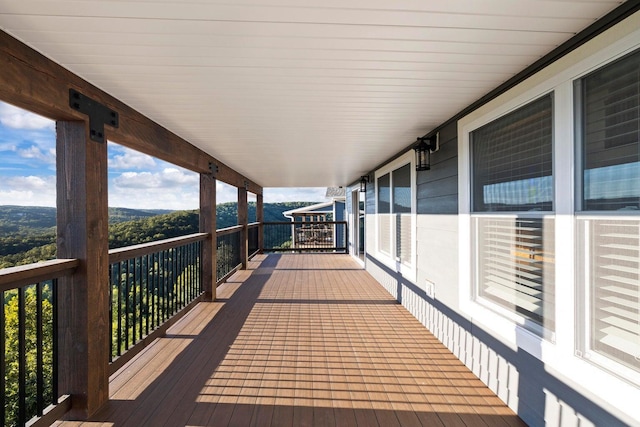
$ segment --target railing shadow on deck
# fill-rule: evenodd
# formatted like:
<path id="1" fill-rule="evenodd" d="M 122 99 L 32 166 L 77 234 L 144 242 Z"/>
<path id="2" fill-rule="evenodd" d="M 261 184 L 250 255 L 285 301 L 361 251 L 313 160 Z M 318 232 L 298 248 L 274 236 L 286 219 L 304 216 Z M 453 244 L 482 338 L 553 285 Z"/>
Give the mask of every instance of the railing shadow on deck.
<path id="1" fill-rule="evenodd" d="M 186 346 L 167 368 L 134 400 L 110 400 L 107 406 L 92 417 L 91 421 L 110 422 L 113 426 L 124 425 L 150 425 L 146 419 L 132 420 L 122 420 L 121 415 L 132 413 L 131 406 L 135 407 L 137 413 L 141 413 L 140 407 L 149 406 L 149 411 L 141 411 L 151 417 L 160 417 L 158 411 L 173 412 L 176 408 L 157 408 L 156 396 L 158 391 L 171 390 L 176 402 L 187 397 L 189 401 L 197 402 L 198 393 L 188 393 L 194 390 L 193 384 L 198 384 L 204 387 L 214 370 L 220 365 L 244 324 L 270 275 L 266 272 L 260 274 L 251 274 L 234 293 L 233 298 L 228 299 L 219 311 L 201 331 L 191 343 Z M 270 255 L 253 272 L 260 270 L 273 270 L 278 262 L 280 255 Z M 191 372 L 200 373 L 198 377 L 189 377 L 178 382 L 191 365 L 209 365 L 211 370 L 192 369 Z M 210 353 L 212 340 L 216 342 L 215 348 Z M 233 281 L 229 279 L 228 284 L 233 285 Z"/>
<path id="2" fill-rule="evenodd" d="M 469 413 L 469 402 L 415 406 L 406 410 L 395 408 L 387 409 L 378 404 L 377 392 L 356 390 L 349 397 L 348 383 L 345 376 L 344 388 L 347 395 L 342 397 L 332 396 L 329 385 L 309 379 L 306 391 L 310 397 L 294 403 L 294 392 L 299 391 L 295 383 L 282 379 L 259 385 L 253 394 L 263 396 L 253 403 L 242 403 L 241 386 L 232 382 L 253 369 L 266 369 L 270 361 L 264 358 L 257 367 L 243 360 L 225 361 L 256 304 L 269 303 L 270 299 L 260 299 L 261 292 L 278 266 L 282 255 L 272 254 L 263 259 L 257 267 L 248 272 L 240 272 L 225 285 L 232 288 L 233 296 L 224 304 L 218 303 L 201 303 L 219 311 L 212 316 L 202 316 L 205 321 L 196 327 L 198 333 L 169 333 L 164 342 L 175 340 L 176 352 L 167 356 L 174 358 L 154 377 L 129 386 L 142 390 L 132 400 L 120 399 L 118 391 L 113 394 L 108 406 L 92 417 L 91 422 L 109 423 L 113 427 L 148 425 L 281 425 L 277 420 L 295 420 L 285 425 L 334 425 L 338 418 L 352 425 L 433 425 L 437 426 L 492 425 L 523 425 L 515 415 Z M 400 390 L 393 392 L 392 401 L 405 402 L 406 391 Z M 215 384 L 214 374 L 220 370 L 228 380 L 228 384 Z M 365 375 L 384 381 L 379 372 L 372 370 Z M 363 299 L 349 303 L 378 304 L 379 300 L 367 301 Z M 456 387 L 444 385 L 445 391 L 437 395 L 441 398 L 449 388 L 453 394 Z M 313 362 L 313 340 L 306 350 Z M 334 300 L 312 300 L 317 303 L 340 304 Z M 448 368 L 438 367 L 439 375 L 446 375 Z M 219 398 L 214 402 L 205 401 L 209 395 Z M 483 402 L 474 402 L 475 406 L 483 406 Z M 297 302 L 308 303 L 309 299 L 302 299 Z M 399 359 L 389 364 L 404 363 Z M 417 388 L 415 394 L 426 393 Z M 150 365 L 159 360 L 149 360 Z M 289 303 L 297 300 L 282 300 Z M 374 360 L 368 362 L 373 367 Z"/>

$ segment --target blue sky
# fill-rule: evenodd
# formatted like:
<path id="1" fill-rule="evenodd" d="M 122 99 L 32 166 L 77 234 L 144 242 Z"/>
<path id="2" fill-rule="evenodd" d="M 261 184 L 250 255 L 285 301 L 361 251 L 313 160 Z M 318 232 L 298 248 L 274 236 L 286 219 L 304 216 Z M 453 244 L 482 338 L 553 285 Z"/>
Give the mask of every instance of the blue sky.
<path id="1" fill-rule="evenodd" d="M 55 206 L 55 125 L 53 121 L 0 102 L 0 198 L 0 205 Z M 152 157 L 109 142 L 108 152 L 109 162 L 109 206 L 135 208 L 180 209 L 194 209 L 198 207 L 199 178 L 197 174 Z M 264 193 L 264 202 L 301 201 L 324 201 L 325 188 L 265 188 Z M 217 203 L 236 201 L 237 191 L 234 187 L 218 182 Z"/>

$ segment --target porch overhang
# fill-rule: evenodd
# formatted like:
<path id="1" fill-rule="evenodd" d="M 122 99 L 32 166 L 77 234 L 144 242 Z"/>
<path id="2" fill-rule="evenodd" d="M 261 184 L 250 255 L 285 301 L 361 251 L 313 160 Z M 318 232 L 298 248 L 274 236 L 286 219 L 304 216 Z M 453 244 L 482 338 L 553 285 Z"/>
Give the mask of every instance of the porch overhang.
<path id="1" fill-rule="evenodd" d="M 158 123 L 171 133 L 161 137 L 185 139 L 207 155 L 191 154 L 201 170 L 214 158 L 252 180 L 269 187 L 346 185 L 410 145 L 417 137 L 425 134 L 531 65 L 621 4 L 616 0 L 595 2 L 557 1 L 414 2 L 362 2 L 356 0 L 315 3 L 261 1 L 227 4 L 211 1 L 196 4 L 173 1 L 135 2 L 19 1 L 1 0 L 0 28 L 81 78 L 79 89 L 91 84 L 114 109 L 141 112 L 135 120 L 122 122 L 125 129 L 134 123 L 143 134 L 146 120 Z M 21 76 L 3 71 L 0 83 L 4 100 L 21 104 L 15 96 L 6 97 L 5 85 L 42 90 L 33 83 L 51 79 L 46 73 Z M 38 56 L 12 57 L 15 44 L 3 35 L 3 62 L 32 61 Z M 50 117 L 60 119 L 53 111 L 22 104 Z M 109 135 L 116 140 L 120 136 L 116 130 Z"/>

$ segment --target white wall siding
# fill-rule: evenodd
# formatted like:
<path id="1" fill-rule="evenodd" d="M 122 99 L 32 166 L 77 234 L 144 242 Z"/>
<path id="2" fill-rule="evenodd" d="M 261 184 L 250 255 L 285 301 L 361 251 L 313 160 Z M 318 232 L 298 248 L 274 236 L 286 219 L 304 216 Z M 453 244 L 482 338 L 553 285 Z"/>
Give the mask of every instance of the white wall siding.
<path id="1" fill-rule="evenodd" d="M 468 180 L 468 173 L 459 169 L 469 165 L 458 162 L 459 148 L 465 151 L 464 144 L 458 146 L 458 124 L 454 123 L 441 131 L 441 150 L 432 155 L 432 170 L 417 173 L 418 190 L 416 232 L 417 243 L 416 280 L 410 280 L 368 254 L 366 269 L 409 311 L 445 345 L 476 375 L 528 424 L 534 426 L 595 426 L 640 425 L 640 388 L 574 355 L 575 342 L 572 325 L 561 324 L 557 329 L 555 339 L 536 339 L 532 333 L 515 332 L 516 325 L 511 323 L 511 332 L 497 324 L 506 319 L 496 314 L 484 319 L 467 310 L 463 299 L 471 300 L 468 250 L 470 243 L 460 236 L 470 230 L 463 224 L 469 217 L 463 193 L 464 183 L 452 192 L 451 181 Z M 510 110 L 524 101 L 519 98 L 523 93 L 547 90 L 543 87 L 551 81 L 558 97 L 571 92 L 571 80 L 582 73 L 575 65 L 591 56 L 595 66 L 605 62 L 624 43 L 639 44 L 640 13 L 637 13 L 498 98 L 470 115 L 469 121 L 474 121 L 491 110 Z M 564 271 L 555 280 L 564 287 L 557 294 L 558 313 L 573 311 L 573 262 L 558 267 Z M 560 131 L 560 151 L 571 153 L 573 144 L 570 118 L 563 118 Z M 565 203 L 555 214 L 560 217 L 555 230 L 572 228 L 573 205 Z M 374 211 L 368 209 L 367 242 L 375 242 Z M 564 240 L 557 247 L 556 252 L 572 251 L 571 238 Z M 573 179 L 572 171 L 555 179 L 566 181 Z M 428 294 L 427 281 L 434 284 L 434 298 Z M 374 194 L 368 193 L 367 205 L 373 204 Z M 559 320 L 574 322 L 573 316 L 565 316 Z M 607 383 L 607 387 L 588 385 Z M 562 82 L 570 74 L 568 85 Z M 573 196 L 559 193 L 562 198 Z"/>

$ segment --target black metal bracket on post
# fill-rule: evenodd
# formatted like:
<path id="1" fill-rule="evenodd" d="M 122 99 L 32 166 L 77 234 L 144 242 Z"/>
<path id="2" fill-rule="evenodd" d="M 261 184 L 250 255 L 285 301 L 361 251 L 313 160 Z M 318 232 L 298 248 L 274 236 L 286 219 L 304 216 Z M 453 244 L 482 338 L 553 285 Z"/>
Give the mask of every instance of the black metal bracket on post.
<path id="1" fill-rule="evenodd" d="M 219 168 L 217 164 L 210 162 L 209 163 L 209 168 L 211 176 L 215 178 L 219 171 Z"/>
<path id="2" fill-rule="evenodd" d="M 88 97 L 73 89 L 69 89 L 69 106 L 73 109 L 87 115 L 89 119 L 90 136 L 91 140 L 102 143 L 105 143 L 104 125 L 106 124 L 115 128 L 119 128 L 119 116 L 117 112 L 112 110 L 96 101 Z"/>

